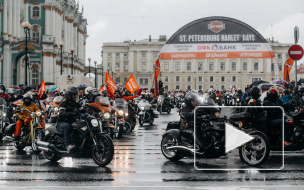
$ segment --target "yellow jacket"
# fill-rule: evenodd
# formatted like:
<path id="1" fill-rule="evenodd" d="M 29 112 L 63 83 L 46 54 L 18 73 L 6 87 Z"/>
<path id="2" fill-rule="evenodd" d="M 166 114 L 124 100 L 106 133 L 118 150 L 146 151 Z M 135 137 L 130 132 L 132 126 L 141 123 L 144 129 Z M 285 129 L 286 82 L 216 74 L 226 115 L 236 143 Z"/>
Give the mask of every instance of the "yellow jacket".
<path id="1" fill-rule="evenodd" d="M 40 111 L 40 110 L 35 103 L 31 102 L 32 103 L 28 106 L 27 106 L 23 103 L 21 104 L 23 108 L 27 109 L 32 112 Z M 18 113 L 19 118 L 23 120 L 27 117 L 31 115 L 29 112 L 25 111 L 22 113 Z"/>

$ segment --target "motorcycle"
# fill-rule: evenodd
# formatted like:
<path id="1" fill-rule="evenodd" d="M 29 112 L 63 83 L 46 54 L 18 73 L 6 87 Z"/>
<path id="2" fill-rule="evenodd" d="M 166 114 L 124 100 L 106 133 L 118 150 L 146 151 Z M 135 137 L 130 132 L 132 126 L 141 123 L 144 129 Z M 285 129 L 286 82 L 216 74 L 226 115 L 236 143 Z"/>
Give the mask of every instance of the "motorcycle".
<path id="1" fill-rule="evenodd" d="M 9 124 L 6 122 L 7 114 L 7 105 L 5 99 L 1 98 L 0 99 L 0 139 L 1 141 L 6 127 Z"/>
<path id="2" fill-rule="evenodd" d="M 219 106 L 223 105 L 222 104 L 221 97 L 220 95 L 217 95 L 215 99 L 215 103 Z"/>
<path id="3" fill-rule="evenodd" d="M 170 114 L 171 110 L 171 105 L 169 100 L 163 95 L 159 95 L 157 102 L 157 110 L 160 114 L 164 111 L 165 112 L 167 112 L 167 114 Z"/>
<path id="4" fill-rule="evenodd" d="M 35 147 L 35 142 L 39 140 L 43 140 L 45 136 L 44 130 L 42 126 L 41 128 L 40 121 L 42 115 L 41 111 L 32 112 L 29 110 L 18 106 L 14 108 L 16 113 L 21 113 L 26 112 L 30 113 L 30 116 L 29 116 L 24 120 L 24 124 L 21 129 L 21 137 L 20 135 L 21 140 L 19 141 L 15 141 L 15 146 L 19 151 L 23 150 L 26 146 L 31 146 L 32 150 L 35 154 L 39 154 L 41 151 L 37 149 L 36 145 Z M 14 133 L 16 129 L 16 123 L 13 123 L 8 125 L 5 131 L 5 134 L 8 139 L 13 139 L 12 136 Z M 14 117 L 18 117 L 16 114 Z"/>
<path id="5" fill-rule="evenodd" d="M 47 105 L 46 106 L 46 111 L 45 109 L 46 117 L 46 121 L 50 122 L 51 123 L 56 123 L 58 119 L 59 114 L 59 110 L 58 108 L 61 102 L 63 101 L 64 97 L 62 96 L 58 96 L 54 98 L 52 102 L 51 102 Z"/>
<path id="6" fill-rule="evenodd" d="M 144 99 L 142 99 L 138 104 L 138 106 L 140 110 L 139 114 L 138 112 L 139 122 L 140 126 L 143 126 L 144 123 L 149 123 L 151 126 L 154 122 L 154 118 L 157 118 L 160 112 L 154 111 L 153 107 L 154 109 L 153 105 L 150 104 L 148 100 Z"/>
<path id="7" fill-rule="evenodd" d="M 88 105 L 89 107 L 88 108 L 92 110 L 96 113 L 95 117 L 99 119 L 100 124 L 101 128 L 101 131 L 107 133 L 113 140 L 114 134 L 114 126 L 110 123 L 115 117 L 115 108 L 112 107 L 107 97 L 103 97 L 100 96 L 96 97 L 94 103 L 89 103 Z"/>
<path id="8" fill-rule="evenodd" d="M 116 139 L 117 138 L 121 138 L 124 132 L 128 133 L 131 132 L 131 128 L 132 130 L 130 123 L 127 123 L 125 120 L 128 115 L 128 102 L 125 100 L 121 98 L 116 98 L 113 102 L 113 106 L 116 110 L 115 119 L 115 130 L 114 130 Z"/>
<path id="9" fill-rule="evenodd" d="M 184 102 L 184 97 L 185 93 L 184 92 L 180 92 L 175 95 L 176 101 L 176 105 L 178 109 L 179 107 L 179 110 L 182 106 Z"/>
<path id="10" fill-rule="evenodd" d="M 37 149 L 44 152 L 44 156 L 49 160 L 53 162 L 57 162 L 59 160 L 63 157 L 70 157 L 68 156 L 77 157 L 86 157 L 88 156 L 92 158 L 96 164 L 103 167 L 107 165 L 112 161 L 114 153 L 114 146 L 111 138 L 105 133 L 101 132 L 98 120 L 93 116 L 88 113 L 80 115 L 85 120 L 78 120 L 72 124 L 72 135 L 71 139 L 74 144 L 75 142 L 76 148 L 69 153 L 68 154 L 65 148 L 65 142 L 63 133 L 59 132 L 56 127 L 57 124 L 53 124 L 53 125 L 47 128 L 48 134 L 44 139 L 44 141 L 39 140 L 35 142 Z"/>
<path id="11" fill-rule="evenodd" d="M 229 119 L 220 117 L 220 110 L 216 106 L 215 102 L 205 94 L 203 100 L 200 105 L 209 107 L 199 108 L 196 111 L 196 125 L 188 121 L 181 115 L 181 122 L 169 122 L 165 134 L 162 135 L 161 146 L 162 154 L 168 159 L 172 161 L 177 161 L 187 156 L 193 157 L 195 153 L 198 158 L 218 158 L 226 155 L 225 150 L 225 123 L 230 121 Z M 264 134 L 258 131 L 245 131 L 256 138 L 239 148 L 240 157 L 243 162 L 250 166 L 258 166 L 262 164 L 267 160 L 269 153 L 268 141 Z M 264 152 L 264 157 L 260 160 L 256 161 L 245 159 L 247 148 L 256 153 L 263 150 L 259 149 L 260 140 L 266 141 Z M 192 137 L 186 136 L 180 128 L 187 128 L 191 124 L 196 127 L 195 132 Z M 196 142 L 194 142 L 194 134 L 196 137 Z"/>

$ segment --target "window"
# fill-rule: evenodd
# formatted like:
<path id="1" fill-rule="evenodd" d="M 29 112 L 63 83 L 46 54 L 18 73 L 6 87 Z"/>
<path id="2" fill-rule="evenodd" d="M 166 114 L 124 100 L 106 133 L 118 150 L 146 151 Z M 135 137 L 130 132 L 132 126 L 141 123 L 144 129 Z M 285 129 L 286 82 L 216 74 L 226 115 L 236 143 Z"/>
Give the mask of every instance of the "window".
<path id="1" fill-rule="evenodd" d="M 165 82 L 169 82 L 169 80 L 168 76 L 165 76 Z"/>
<path id="2" fill-rule="evenodd" d="M 223 75 L 221 78 L 221 82 L 225 82 L 225 77 Z"/>
<path id="3" fill-rule="evenodd" d="M 258 70 L 259 68 L 259 63 L 258 62 L 254 62 L 254 70 Z"/>
<path id="4" fill-rule="evenodd" d="M 187 88 L 189 90 L 191 90 L 191 85 L 188 85 Z"/>
<path id="5" fill-rule="evenodd" d="M 167 70 L 169 69 L 169 64 L 170 63 L 166 62 L 164 64 L 164 69 Z"/>
<path id="6" fill-rule="evenodd" d="M 202 70 L 203 66 L 203 63 L 202 62 L 198 62 L 198 70 Z"/>
<path id="7" fill-rule="evenodd" d="M 187 62 L 187 70 L 191 70 L 191 62 Z"/>
<path id="8" fill-rule="evenodd" d="M 40 17 L 40 8 L 36 6 L 34 7 L 33 8 L 33 12 L 32 17 Z"/>
<path id="9" fill-rule="evenodd" d="M 279 52 L 277 55 L 278 59 L 281 59 L 281 54 Z"/>
<path id="10" fill-rule="evenodd" d="M 33 29 L 32 33 L 33 37 L 32 35 L 32 40 L 35 42 L 39 42 L 40 40 L 40 36 L 39 31 L 34 31 Z"/>
<path id="11" fill-rule="evenodd" d="M 221 91 L 225 90 L 225 85 L 221 85 Z"/>
<path id="12" fill-rule="evenodd" d="M 124 53 L 124 58 L 128 58 L 128 53 Z"/>
<path id="13" fill-rule="evenodd" d="M 179 85 L 176 85 L 176 89 L 179 89 Z"/>
<path id="14" fill-rule="evenodd" d="M 209 70 L 214 70 L 214 64 L 215 63 L 211 62 L 209 64 Z"/>
<path id="15" fill-rule="evenodd" d="M 116 77 L 116 83 L 120 83 L 120 77 Z"/>
<path id="16" fill-rule="evenodd" d="M 236 76 L 233 76 L 232 78 L 232 82 L 236 82 Z"/>
<path id="17" fill-rule="evenodd" d="M 180 77 L 178 76 L 176 76 L 176 82 L 179 82 L 180 81 Z"/>
<path id="18" fill-rule="evenodd" d="M 213 88 L 213 85 L 210 85 L 210 88 Z"/>
<path id="19" fill-rule="evenodd" d="M 181 63 L 177 62 L 175 64 L 175 69 L 178 70 L 180 69 L 180 64 Z"/>
<path id="20" fill-rule="evenodd" d="M 221 62 L 220 65 L 221 70 L 225 70 L 225 62 Z"/>
<path id="21" fill-rule="evenodd" d="M 142 70 L 145 70 L 146 68 L 146 63 L 144 62 L 143 61 L 141 67 L 142 65 Z"/>
<path id="22" fill-rule="evenodd" d="M 231 65 L 232 70 L 236 70 L 236 62 L 232 62 L 232 67 Z"/>
<path id="23" fill-rule="evenodd" d="M 153 52 L 153 57 L 156 58 L 158 57 L 158 52 Z"/>
<path id="24" fill-rule="evenodd" d="M 32 72 L 32 85 L 38 85 L 39 83 L 39 73 L 38 69 L 33 69 Z"/>
<path id="25" fill-rule="evenodd" d="M 120 57 L 120 53 L 116 53 L 116 58 L 119 58 Z"/>
<path id="26" fill-rule="evenodd" d="M 112 53 L 108 53 L 107 55 L 108 57 L 112 57 Z"/>
<path id="27" fill-rule="evenodd" d="M 243 70 L 247 70 L 247 62 L 243 62 Z"/>
<path id="28" fill-rule="evenodd" d="M 191 76 L 188 76 L 187 78 L 187 82 L 191 82 Z"/>
<path id="29" fill-rule="evenodd" d="M 116 70 L 120 70 L 120 63 L 118 62 L 116 62 Z"/>
<path id="30" fill-rule="evenodd" d="M 146 52 L 142 52 L 142 58 L 145 58 L 146 56 Z"/>
<path id="31" fill-rule="evenodd" d="M 202 90 L 202 85 L 199 85 L 199 90 Z"/>
<path id="32" fill-rule="evenodd" d="M 112 63 L 110 62 L 108 62 L 108 69 L 111 70 L 112 70 Z"/>
<path id="33" fill-rule="evenodd" d="M 252 78 L 252 82 L 261 80 L 261 78 Z"/>
<path id="34" fill-rule="evenodd" d="M 147 85 L 148 83 L 148 79 L 144 78 L 140 79 L 140 84 L 143 85 Z"/>
<path id="35" fill-rule="evenodd" d="M 199 82 L 202 82 L 202 76 L 199 76 Z"/>
<path id="36" fill-rule="evenodd" d="M 213 76 L 210 76 L 210 82 L 213 82 Z"/>
<path id="37" fill-rule="evenodd" d="M 124 64 L 124 71 L 128 71 L 128 64 Z"/>
<path id="38" fill-rule="evenodd" d="M 124 82 L 127 82 L 128 78 L 126 77 L 124 77 Z"/>

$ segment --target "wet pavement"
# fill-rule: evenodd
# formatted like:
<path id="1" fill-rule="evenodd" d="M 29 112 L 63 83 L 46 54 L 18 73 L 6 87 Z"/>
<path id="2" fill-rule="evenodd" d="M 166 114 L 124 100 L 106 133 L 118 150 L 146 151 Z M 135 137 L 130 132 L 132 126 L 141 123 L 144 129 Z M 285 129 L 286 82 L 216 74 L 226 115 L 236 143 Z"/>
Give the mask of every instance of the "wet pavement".
<path id="1" fill-rule="evenodd" d="M 43 154 L 36 155 L 31 152 L 30 147 L 27 147 L 25 151 L 17 151 L 11 142 L 0 147 L 0 188 L 19 189 L 58 189 L 58 185 L 62 189 L 78 189 L 101 188 L 122 189 L 120 188 L 135 189 L 159 189 L 163 188 L 170 189 L 218 189 L 284 189 L 291 188 L 304 189 L 304 151 L 287 153 L 285 155 L 285 166 L 283 170 L 277 171 L 264 171 L 260 170 L 242 171 L 237 170 L 225 171 L 198 171 L 194 169 L 194 162 L 193 158 L 185 158 L 178 162 L 172 162 L 165 159 L 161 152 L 160 147 L 161 138 L 169 121 L 178 120 L 177 110 L 175 108 L 170 115 L 164 114 L 155 120 L 155 124 L 151 126 L 145 125 L 142 127 L 137 126 L 135 130 L 129 134 L 125 134 L 121 140 L 114 139 L 115 151 L 114 159 L 106 168 L 98 167 L 92 159 L 64 158 L 56 163 L 52 163 L 44 158 Z M 239 159 L 237 151 L 234 151 L 227 156 L 220 159 L 201 159 L 197 162 L 202 166 L 208 168 L 220 167 L 221 168 L 247 168 Z M 268 161 L 263 165 L 263 169 L 273 165 L 280 166 L 280 154 L 272 152 Z"/>

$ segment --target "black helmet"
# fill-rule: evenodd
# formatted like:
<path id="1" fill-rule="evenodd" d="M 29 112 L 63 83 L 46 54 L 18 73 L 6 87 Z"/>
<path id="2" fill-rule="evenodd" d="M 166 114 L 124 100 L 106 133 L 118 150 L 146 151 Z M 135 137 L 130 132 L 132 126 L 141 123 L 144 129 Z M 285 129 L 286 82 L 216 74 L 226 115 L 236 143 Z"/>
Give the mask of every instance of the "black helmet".
<path id="1" fill-rule="evenodd" d="M 113 97 L 116 98 L 120 98 L 120 95 L 117 94 Z"/>
<path id="2" fill-rule="evenodd" d="M 272 102 L 276 102 L 279 97 L 279 96 L 278 92 L 274 89 L 269 89 L 267 92 L 267 99 Z"/>
<path id="3" fill-rule="evenodd" d="M 289 93 L 288 89 L 286 89 L 282 92 L 286 95 L 289 95 Z"/>
<path id="4" fill-rule="evenodd" d="M 145 93 L 141 93 L 141 98 L 144 99 L 146 98 L 146 94 Z"/>
<path id="5" fill-rule="evenodd" d="M 23 100 L 25 105 L 28 106 L 31 104 L 33 98 L 31 93 L 29 92 L 25 93 L 23 96 Z M 26 97 L 28 99 L 30 99 L 30 101 L 25 101 Z"/>
<path id="6" fill-rule="evenodd" d="M 260 96 L 260 89 L 257 87 L 255 86 L 250 89 L 250 93 L 253 98 L 254 99 L 258 99 Z"/>
<path id="7" fill-rule="evenodd" d="M 92 92 L 92 102 L 94 102 L 96 97 L 101 96 L 101 92 L 100 92 L 96 90 Z"/>
<path id="8" fill-rule="evenodd" d="M 289 85 L 288 88 L 289 89 L 294 89 L 294 86 L 293 85 Z"/>
<path id="9" fill-rule="evenodd" d="M 72 96 L 75 95 L 77 95 L 78 97 L 79 93 L 78 90 L 74 87 L 69 87 L 66 93 L 66 96 L 67 100 L 72 101 L 74 101 Z"/>
<path id="10" fill-rule="evenodd" d="M 194 93 L 191 93 L 187 94 L 184 100 L 185 100 L 185 102 L 186 106 L 187 106 L 192 109 L 194 109 L 194 106 L 192 106 L 191 101 L 195 100 L 196 102 L 198 100 L 197 96 L 198 95 Z"/>

